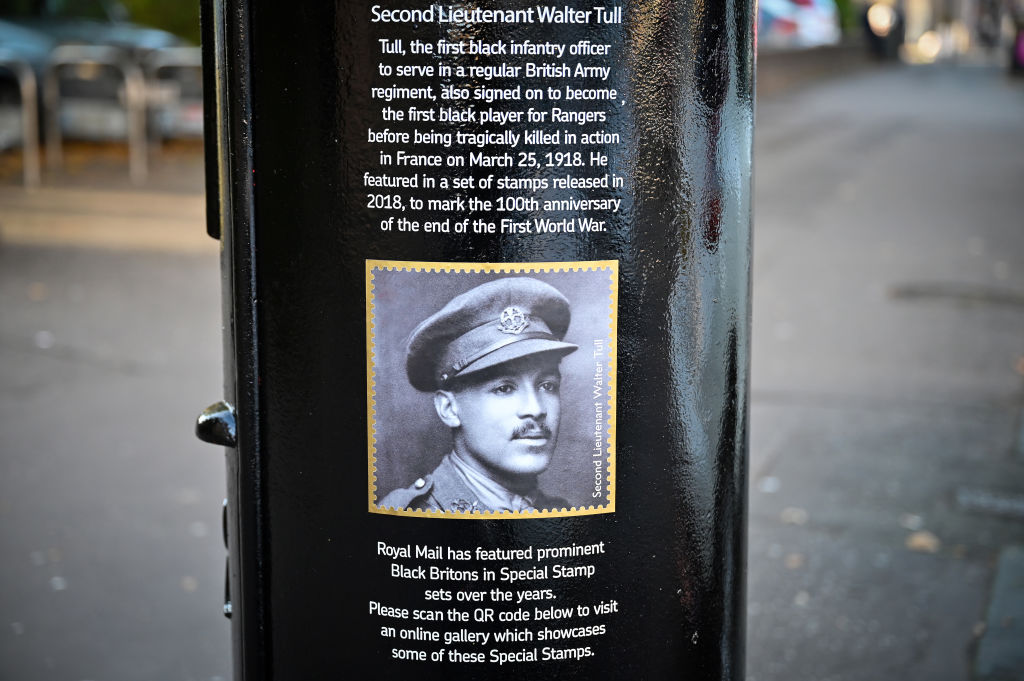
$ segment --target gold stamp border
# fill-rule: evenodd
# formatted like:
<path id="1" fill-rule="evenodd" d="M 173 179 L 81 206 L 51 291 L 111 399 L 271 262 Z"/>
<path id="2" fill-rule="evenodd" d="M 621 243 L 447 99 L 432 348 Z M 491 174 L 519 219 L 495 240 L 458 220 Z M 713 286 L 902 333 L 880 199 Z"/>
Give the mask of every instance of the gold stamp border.
<path id="1" fill-rule="evenodd" d="M 617 381 L 618 359 L 617 323 L 619 290 L 619 260 L 550 262 L 483 263 L 411 261 L 367 259 L 365 271 L 366 329 L 366 345 L 368 476 L 368 512 L 376 514 L 398 516 L 452 519 L 526 519 L 595 515 L 615 512 L 616 492 Z M 608 416 L 606 422 L 607 504 L 558 509 L 540 510 L 532 512 L 514 511 L 449 511 L 381 508 L 374 503 L 376 488 L 376 464 L 374 431 L 376 423 L 376 412 L 374 402 L 374 321 L 373 270 L 497 273 L 562 272 L 604 270 L 609 270 L 610 282 L 608 339 L 609 343 L 607 380 Z"/>

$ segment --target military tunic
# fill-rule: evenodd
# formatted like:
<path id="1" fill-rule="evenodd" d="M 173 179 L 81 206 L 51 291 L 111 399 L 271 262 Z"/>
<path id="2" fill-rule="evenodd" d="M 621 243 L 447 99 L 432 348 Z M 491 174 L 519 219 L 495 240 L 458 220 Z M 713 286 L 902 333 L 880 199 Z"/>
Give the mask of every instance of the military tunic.
<path id="1" fill-rule="evenodd" d="M 458 470 L 448 454 L 433 472 L 416 480 L 410 487 L 396 489 L 385 496 L 378 504 L 382 508 L 463 512 L 484 511 L 495 510 L 485 504 L 464 476 Z M 523 500 L 527 502 L 522 509 L 511 509 L 525 511 L 569 508 L 568 503 L 565 499 L 549 496 L 537 490 Z"/>

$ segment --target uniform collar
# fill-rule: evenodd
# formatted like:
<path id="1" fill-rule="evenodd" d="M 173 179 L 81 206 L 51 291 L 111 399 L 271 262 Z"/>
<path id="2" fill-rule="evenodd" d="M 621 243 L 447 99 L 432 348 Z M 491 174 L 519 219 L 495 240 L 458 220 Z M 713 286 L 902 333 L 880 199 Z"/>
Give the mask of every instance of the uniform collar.
<path id="1" fill-rule="evenodd" d="M 479 503 L 480 510 L 509 511 L 519 512 L 536 510 L 534 503 L 537 497 L 537 487 L 527 495 L 521 495 L 510 491 L 473 467 L 465 462 L 456 452 L 450 452 L 443 461 L 442 465 L 447 464 L 453 469 L 456 475 L 465 486 L 476 498 Z"/>

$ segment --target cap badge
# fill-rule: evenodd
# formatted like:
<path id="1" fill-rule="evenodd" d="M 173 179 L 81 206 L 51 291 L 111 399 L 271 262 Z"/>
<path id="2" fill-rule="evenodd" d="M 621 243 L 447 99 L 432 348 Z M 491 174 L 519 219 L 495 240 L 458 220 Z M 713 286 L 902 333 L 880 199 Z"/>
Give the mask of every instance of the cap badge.
<path id="1" fill-rule="evenodd" d="M 499 321 L 499 330 L 503 333 L 517 335 L 523 332 L 530 323 L 525 313 L 517 307 L 513 306 L 508 306 L 502 312 Z"/>

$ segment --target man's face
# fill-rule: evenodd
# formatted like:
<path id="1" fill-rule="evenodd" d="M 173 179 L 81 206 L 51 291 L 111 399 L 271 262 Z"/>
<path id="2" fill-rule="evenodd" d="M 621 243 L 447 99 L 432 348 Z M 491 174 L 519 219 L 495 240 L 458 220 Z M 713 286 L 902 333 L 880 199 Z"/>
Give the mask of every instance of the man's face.
<path id="1" fill-rule="evenodd" d="M 560 411 L 560 387 L 559 358 L 547 354 L 526 357 L 480 372 L 479 376 L 469 377 L 451 391 L 452 401 L 459 423 L 455 433 L 456 449 L 469 456 L 496 479 L 507 484 L 534 477 L 548 467 L 556 444 Z"/>

